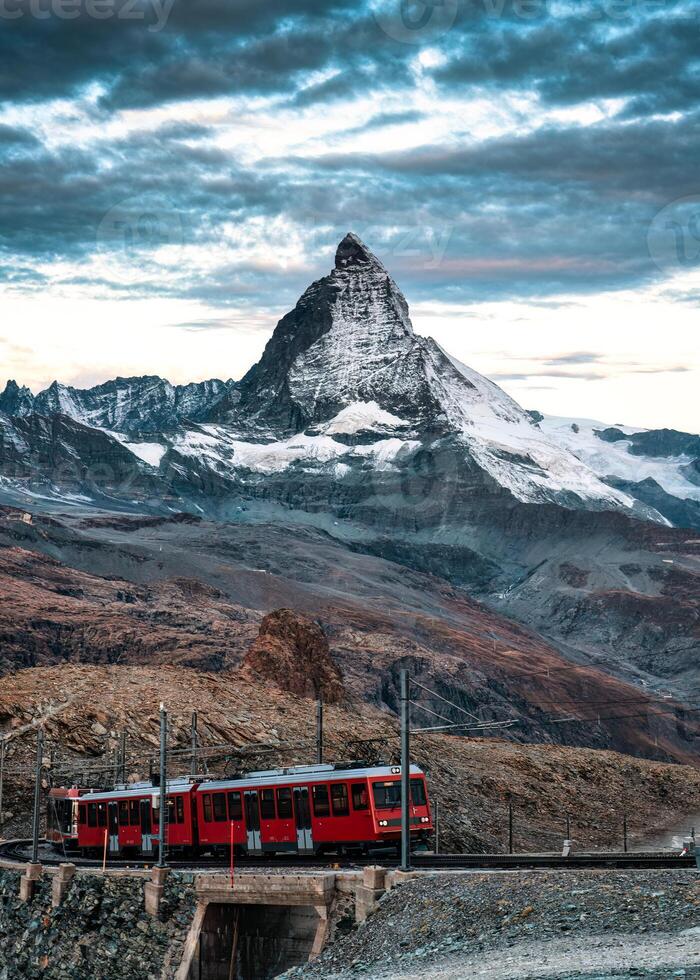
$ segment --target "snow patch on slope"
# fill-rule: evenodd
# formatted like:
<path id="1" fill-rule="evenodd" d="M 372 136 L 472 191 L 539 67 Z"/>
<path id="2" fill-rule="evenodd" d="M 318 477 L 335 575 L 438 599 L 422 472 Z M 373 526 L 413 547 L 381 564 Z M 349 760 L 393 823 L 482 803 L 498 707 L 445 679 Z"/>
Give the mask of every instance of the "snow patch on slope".
<path id="1" fill-rule="evenodd" d="M 138 443 L 122 442 L 123 446 L 135 455 L 154 468 L 158 468 L 162 459 L 166 452 L 166 447 L 158 443 Z"/>
<path id="2" fill-rule="evenodd" d="M 700 487 L 693 484 L 685 476 L 681 469 L 694 461 L 690 456 L 650 457 L 630 453 L 631 441 L 607 442 L 597 437 L 596 432 L 610 428 L 607 424 L 589 419 L 546 416 L 539 426 L 553 442 L 572 453 L 600 477 L 612 477 L 636 483 L 651 478 L 668 493 L 679 498 L 700 501 Z M 647 430 L 615 424 L 615 428 L 627 435 L 632 435 Z"/>
<path id="3" fill-rule="evenodd" d="M 260 473 L 279 473 L 298 463 L 312 468 L 333 463 L 336 475 L 345 475 L 348 471 L 347 463 L 358 457 L 371 460 L 377 469 L 390 468 L 400 454 L 410 453 L 420 445 L 418 441 L 395 438 L 382 439 L 368 445 L 350 447 L 336 441 L 327 435 L 309 435 L 301 433 L 284 440 L 267 443 L 248 442 L 237 438 L 234 431 L 223 426 L 203 425 L 199 429 L 176 435 L 172 441 L 173 449 L 182 455 L 197 457 L 216 470 L 248 469 Z M 345 469 L 340 469 L 338 465 L 344 460 Z"/>
<path id="4" fill-rule="evenodd" d="M 408 427 L 410 423 L 389 412 L 382 409 L 375 400 L 368 402 L 355 402 L 342 409 L 323 429 L 324 434 L 330 435 L 337 434 L 355 434 L 361 431 L 377 428 L 391 428 Z"/>
<path id="5" fill-rule="evenodd" d="M 432 375 L 430 384 L 440 392 L 440 401 L 451 423 L 460 433 L 477 462 L 500 484 L 524 502 L 541 500 L 545 496 L 561 493 L 573 494 L 585 500 L 596 501 L 614 508 L 632 508 L 636 505 L 632 497 L 603 483 L 593 471 L 565 447 L 556 443 L 534 425 L 530 416 L 497 385 L 451 356 L 432 341 L 425 348 L 432 356 L 427 363 Z M 441 354 L 455 371 L 446 370 Z"/>

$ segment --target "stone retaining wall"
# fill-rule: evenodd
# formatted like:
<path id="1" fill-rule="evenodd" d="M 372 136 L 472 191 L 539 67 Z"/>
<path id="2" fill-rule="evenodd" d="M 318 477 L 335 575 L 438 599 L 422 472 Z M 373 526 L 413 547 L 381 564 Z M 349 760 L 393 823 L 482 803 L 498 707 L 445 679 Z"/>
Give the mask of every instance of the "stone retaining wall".
<path id="1" fill-rule="evenodd" d="M 174 976 L 181 960 L 184 941 L 194 914 L 195 898 L 193 885 L 171 878 L 166 884 L 159 917 L 148 916 L 144 907 L 143 879 L 77 874 L 60 907 L 52 907 L 51 879 L 46 875 L 38 882 L 32 899 L 26 903 L 19 900 L 19 872 L 0 870 L 0 980 L 41 977 L 45 980 L 140 980 L 168 980 Z"/>

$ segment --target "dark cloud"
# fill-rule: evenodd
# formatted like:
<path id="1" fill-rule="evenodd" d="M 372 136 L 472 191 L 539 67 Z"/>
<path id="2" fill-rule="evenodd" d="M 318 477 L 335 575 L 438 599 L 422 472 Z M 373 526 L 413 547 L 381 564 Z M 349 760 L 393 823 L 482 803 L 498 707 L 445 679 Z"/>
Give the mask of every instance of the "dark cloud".
<path id="1" fill-rule="evenodd" d="M 26 129 L 0 124 L 0 148 L 38 146 L 39 142 L 35 136 Z"/>
<path id="2" fill-rule="evenodd" d="M 527 88 L 538 93 L 544 104 L 567 105 L 598 99 L 630 99 L 627 114 L 675 111 L 696 104 L 700 90 L 698 63 L 700 56 L 700 18 L 698 8 L 686 0 L 665 0 L 655 5 L 635 1 L 618 5 L 618 16 L 614 16 L 614 0 L 589 4 L 578 2 L 562 6 L 562 16 L 554 16 L 552 5 L 543 2 L 535 6 L 539 14 L 530 20 L 515 16 L 513 4 L 506 4 L 502 16 L 491 18 L 491 30 L 484 30 L 483 20 L 476 29 L 471 23 L 453 33 L 448 61 L 435 70 L 435 79 L 452 94 L 463 94 L 467 86 Z M 585 9 L 598 16 L 581 16 Z"/>
<path id="3" fill-rule="evenodd" d="M 672 121 L 650 120 L 620 125 L 613 121 L 586 126 L 548 126 L 524 136 L 509 137 L 486 141 L 429 145 L 415 149 L 374 154 L 328 154 L 311 162 L 317 168 L 335 169 L 342 164 L 345 169 L 356 173 L 386 171 L 418 178 L 478 179 L 493 186 L 502 181 L 525 181 L 541 185 L 543 193 L 591 189 L 614 200 L 622 192 L 628 195 L 635 191 L 660 204 L 698 191 L 698 178 L 694 163 L 700 144 L 700 112 L 696 110 Z"/>
<path id="4" fill-rule="evenodd" d="M 131 0 L 101 0 L 112 15 L 101 20 L 90 15 L 92 0 L 77 0 L 79 16 L 71 20 L 54 15 L 40 20 L 30 14 L 30 0 L 15 0 L 14 7 L 24 14 L 16 19 L 3 19 L 0 34 L 0 98 L 27 102 L 70 94 L 89 83 L 99 82 L 105 90 L 100 105 L 105 109 L 156 105 L 179 99 L 238 94 L 287 93 L 304 82 L 304 74 L 338 65 L 340 69 L 385 61 L 385 77 L 389 78 L 392 63 L 399 66 L 408 61 L 410 52 L 392 47 L 364 6 L 348 0 L 264 0 L 142 0 L 134 6 Z M 42 7 L 52 11 L 62 0 L 42 0 Z M 368 47 L 374 46 L 374 57 L 367 58 Z"/>
<path id="5" fill-rule="evenodd" d="M 418 110 L 407 110 L 401 111 L 379 113 L 371 117 L 365 122 L 357 126 L 342 131 L 339 135 L 346 137 L 353 135 L 358 135 L 372 130 L 409 123 L 418 122 L 426 118 L 426 113 Z"/>
<path id="6" fill-rule="evenodd" d="M 361 124 L 340 122 L 332 142 L 371 132 L 376 153 L 337 152 L 247 163 L 217 142 L 219 129 L 238 125 L 235 115 L 202 125 L 174 120 L 117 137 L 57 149 L 40 144 L 40 131 L 0 124 L 0 255 L 14 272 L 1 274 L 17 288 L 31 288 L 33 260 L 88 260 L 96 250 L 131 253 L 144 268 L 162 230 L 186 246 L 200 244 L 225 252 L 229 242 L 245 254 L 245 224 L 255 218 L 263 228 L 282 218 L 304 243 L 299 260 L 288 267 L 222 262 L 206 276 L 179 269 L 143 291 L 205 300 L 219 306 L 284 307 L 332 258 L 333 246 L 351 228 L 378 252 L 413 301 L 525 297 L 544 306 L 559 305 L 559 294 L 636 286 L 660 278 L 649 254 L 646 234 L 657 213 L 673 199 L 698 193 L 697 162 L 700 151 L 700 24 L 696 8 L 680 0 L 618 4 L 621 16 L 610 15 L 612 0 L 581 0 L 556 7 L 540 3 L 530 18 L 511 0 L 463 0 L 453 30 L 431 42 L 444 56 L 434 68 L 416 69 L 418 47 L 397 42 L 380 29 L 364 2 L 342 0 L 176 0 L 162 30 L 156 30 L 155 0 L 139 0 L 144 19 L 4 20 L 0 32 L 0 94 L 13 105 L 78 94 L 92 83 L 92 98 L 78 102 L 100 131 L 123 109 L 156 107 L 209 96 L 265 97 L 271 111 L 340 113 L 343 99 L 371 97 L 374 109 Z M 424 98 L 433 84 L 453 102 L 490 95 L 497 103 L 505 89 L 538 97 L 544 109 L 612 98 L 621 100 L 619 116 L 590 126 L 564 121 L 529 132 L 522 125 L 500 139 L 476 140 L 469 131 L 469 111 L 457 112 L 450 142 L 393 150 L 390 127 L 427 119 Z M 104 223 L 118 209 L 145 214 L 153 235 L 104 233 Z M 597 364 L 597 355 L 583 351 L 546 362 L 551 370 Z M 85 285 L 122 292 L 135 286 L 86 279 Z M 697 303 L 696 294 L 684 294 L 678 301 Z M 387 92 L 393 95 L 390 111 L 382 101 Z"/>

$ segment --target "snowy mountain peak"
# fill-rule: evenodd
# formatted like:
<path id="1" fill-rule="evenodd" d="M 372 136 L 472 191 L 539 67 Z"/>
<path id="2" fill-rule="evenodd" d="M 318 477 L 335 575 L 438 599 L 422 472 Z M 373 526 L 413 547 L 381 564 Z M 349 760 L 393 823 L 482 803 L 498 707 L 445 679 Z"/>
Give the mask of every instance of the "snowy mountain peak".
<path id="1" fill-rule="evenodd" d="M 359 237 L 350 231 L 340 243 L 336 252 L 335 265 L 336 270 L 343 270 L 354 267 L 372 265 L 386 273 L 384 267 L 380 261 L 369 249 Z"/>
<path id="2" fill-rule="evenodd" d="M 34 397 L 29 388 L 25 386 L 20 387 L 15 380 L 9 380 L 6 385 L 5 389 L 0 395 L 0 412 L 10 416 L 18 417 L 28 415 L 33 411 Z"/>

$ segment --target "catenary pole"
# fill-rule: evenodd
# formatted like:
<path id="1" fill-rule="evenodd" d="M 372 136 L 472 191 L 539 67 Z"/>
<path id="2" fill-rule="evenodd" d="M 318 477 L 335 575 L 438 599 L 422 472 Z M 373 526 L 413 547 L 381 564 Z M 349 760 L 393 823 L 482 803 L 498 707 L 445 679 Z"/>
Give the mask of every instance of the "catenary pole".
<path id="1" fill-rule="evenodd" d="M 3 804 L 4 782 L 4 771 L 6 747 L 6 739 L 2 738 L 0 741 L 0 835 L 3 821 Z"/>
<path id="2" fill-rule="evenodd" d="M 508 828 L 509 850 L 509 854 L 514 854 L 514 813 L 513 804 L 509 803 L 508 820 Z"/>
<path id="3" fill-rule="evenodd" d="M 32 843 L 32 864 L 38 863 L 39 840 L 40 812 L 41 781 L 43 758 L 43 733 L 41 729 L 37 729 L 37 736 L 35 786 L 34 801 Z"/>
<path id="4" fill-rule="evenodd" d="M 400 870 L 407 872 L 410 868 L 410 711 L 409 688 L 409 675 L 407 670 L 403 669 L 400 676 L 401 687 L 400 692 L 401 722 L 401 865 Z"/>
<path id="5" fill-rule="evenodd" d="M 166 759 L 167 737 L 167 715 L 164 704 L 160 704 L 160 800 L 159 815 L 159 850 L 158 867 L 166 867 L 166 829 L 167 807 L 167 774 Z"/>
<path id="6" fill-rule="evenodd" d="M 323 764 L 324 747 L 323 742 L 323 700 L 319 697 L 317 701 L 316 710 L 316 731 L 317 753 L 317 762 L 319 765 Z"/>
<path id="7" fill-rule="evenodd" d="M 198 732 L 197 728 L 198 724 L 198 720 L 197 711 L 192 711 L 191 718 L 191 752 L 190 771 L 191 775 L 197 775 L 197 754 Z"/>
<path id="8" fill-rule="evenodd" d="M 126 754 L 127 736 L 125 731 L 122 731 L 120 738 L 120 781 L 122 784 L 126 784 Z"/>

